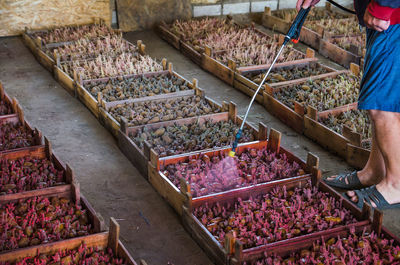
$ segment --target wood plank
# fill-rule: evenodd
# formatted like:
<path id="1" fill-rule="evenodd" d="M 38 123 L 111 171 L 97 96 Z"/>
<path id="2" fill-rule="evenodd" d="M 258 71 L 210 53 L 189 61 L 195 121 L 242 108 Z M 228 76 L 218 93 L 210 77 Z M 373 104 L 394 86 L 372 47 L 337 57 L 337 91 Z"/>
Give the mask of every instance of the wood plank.
<path id="1" fill-rule="evenodd" d="M 54 65 L 54 67 L 53 71 L 54 77 L 68 93 L 74 97 L 76 96 L 75 85 L 75 81 L 67 74 L 60 68 L 56 65 Z"/>
<path id="2" fill-rule="evenodd" d="M 60 1 L 55 1 L 38 0 L 34 1 L 2 1 L 0 4 L 0 10 L 2 10 L 2 14 L 0 18 L 0 23 L 2 27 L 0 30 L 0 36 L 14 36 L 22 34 L 26 28 L 32 28 L 36 29 L 45 28 L 57 27 L 74 24 L 82 25 L 83 24 L 93 23 L 93 18 L 96 17 L 105 21 L 107 25 L 111 25 L 111 18 L 110 1 L 98 0 L 82 1 L 78 0 Z"/>
<path id="3" fill-rule="evenodd" d="M 157 31 L 163 40 L 167 41 L 168 43 L 177 49 L 180 50 L 180 37 L 171 32 L 167 27 L 168 27 L 165 23 L 161 23 L 161 24 L 157 26 Z"/>
<path id="4" fill-rule="evenodd" d="M 318 50 L 320 46 L 320 39 L 322 39 L 322 35 L 306 27 L 303 27 L 301 30 L 300 36 L 299 40 L 314 49 Z"/>
<path id="5" fill-rule="evenodd" d="M 368 160 L 370 154 L 370 150 L 360 147 L 353 145 L 349 143 L 347 146 L 346 162 L 351 166 L 360 169 L 364 168 Z"/>
<path id="6" fill-rule="evenodd" d="M 334 44 L 333 44 L 326 40 L 321 39 L 320 41 L 320 45 L 319 50 L 320 54 L 346 67 L 350 67 L 350 63 L 360 64 L 361 56 L 352 53 L 345 50 Z"/>
<path id="7" fill-rule="evenodd" d="M 304 117 L 300 115 L 293 110 L 282 103 L 276 99 L 271 95 L 265 92 L 264 93 L 264 99 L 263 104 L 267 111 L 268 111 L 279 119 L 284 123 L 293 129 L 297 132 L 302 134 L 304 130 Z"/>
<path id="8" fill-rule="evenodd" d="M 304 118 L 304 135 L 321 145 L 323 147 L 336 154 L 337 154 L 343 158 L 345 158 L 347 154 L 347 147 L 348 139 L 325 126 L 321 123 L 312 119 L 306 115 Z"/>
<path id="9" fill-rule="evenodd" d="M 180 43 L 180 52 L 189 58 L 195 63 L 200 66 L 202 66 L 202 54 L 198 52 L 190 45 L 185 42 L 181 40 Z"/>
<path id="10" fill-rule="evenodd" d="M 211 57 L 203 53 L 202 56 L 202 62 L 201 64 L 202 68 L 211 73 L 226 83 L 230 85 L 233 85 L 234 75 L 234 71 Z"/>
<path id="11" fill-rule="evenodd" d="M 210 259 L 216 264 L 221 265 L 228 264 L 226 255 L 225 251 L 219 243 L 211 234 L 208 230 L 204 228 L 201 224 L 188 210 L 184 208 L 182 216 L 182 222 L 185 229 L 189 232 L 192 237 L 196 242 L 207 254 Z"/>
<path id="12" fill-rule="evenodd" d="M 98 100 L 89 93 L 81 84 L 77 83 L 76 86 L 76 94 L 78 98 L 90 111 L 97 119 L 99 116 L 99 104 Z"/>
<path id="13" fill-rule="evenodd" d="M 54 59 L 53 59 L 42 50 L 38 49 L 37 50 L 37 54 L 36 58 L 39 62 L 41 64 L 50 72 L 52 73 L 54 68 L 55 63 Z"/>

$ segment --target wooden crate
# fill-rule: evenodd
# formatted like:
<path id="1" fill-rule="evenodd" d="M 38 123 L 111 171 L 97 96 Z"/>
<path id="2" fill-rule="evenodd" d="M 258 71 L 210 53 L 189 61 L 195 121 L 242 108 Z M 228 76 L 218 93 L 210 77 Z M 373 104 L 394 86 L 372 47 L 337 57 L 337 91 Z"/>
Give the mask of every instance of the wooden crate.
<path id="1" fill-rule="evenodd" d="M 36 59 L 49 71 L 53 73 L 54 69 L 54 64 L 59 64 L 64 62 L 60 62 L 58 57 L 56 53 L 51 54 L 49 55 L 46 51 L 53 49 L 53 50 L 59 47 L 69 44 L 73 43 L 72 40 L 71 42 L 53 43 L 45 45 L 41 48 L 38 47 L 36 52 L 34 52 Z M 144 53 L 145 46 L 139 39 L 137 48 L 138 46 L 139 53 L 143 55 Z M 133 44 L 128 43 L 131 45 Z"/>
<path id="2" fill-rule="evenodd" d="M 331 42 L 331 39 L 320 39 L 319 53 L 322 55 L 332 60 L 333 61 L 346 67 L 350 67 L 351 63 L 356 63 L 354 64 L 360 65 L 361 64 L 361 60 L 363 56 L 359 55 L 358 51 L 359 47 L 352 45 L 350 46 L 350 50 L 348 51 Z"/>
<path id="3" fill-rule="evenodd" d="M 194 49 L 191 45 L 181 40 L 180 43 L 180 52 L 189 58 L 195 63 L 200 66 L 202 66 L 202 60 L 203 62 L 202 55 L 202 54 Z"/>
<path id="4" fill-rule="evenodd" d="M 225 51 L 218 51 L 214 52 L 210 48 L 206 46 L 205 51 L 202 55 L 202 68 L 211 73 L 226 83 L 232 86 L 234 85 L 235 75 L 235 71 L 254 71 L 268 69 L 271 65 L 257 65 L 242 67 L 237 67 L 235 62 L 232 60 L 228 60 L 228 66 L 219 61 L 213 58 L 214 54 L 223 52 Z M 308 48 L 306 54 L 301 53 L 300 51 L 295 51 L 298 53 L 303 55 L 304 59 L 297 60 L 289 62 L 274 64 L 278 67 L 283 64 L 284 65 L 308 62 L 309 61 L 315 61 L 314 56 L 315 52 Z M 294 49 L 290 47 L 286 49 Z"/>
<path id="5" fill-rule="evenodd" d="M 289 239 L 251 248 L 245 249 L 241 248 L 235 249 L 235 245 L 241 245 L 239 240 L 235 239 L 232 233 L 228 233 L 225 238 L 225 243 L 223 247 L 192 213 L 192 209 L 198 207 L 207 203 L 209 207 L 219 202 L 219 204 L 236 201 L 239 197 L 245 200 L 251 197 L 267 193 L 277 186 L 285 186 L 290 188 L 306 186 L 311 179 L 313 184 L 317 186 L 320 191 L 328 192 L 332 196 L 339 200 L 342 200 L 341 195 L 325 184 L 316 180 L 320 177 L 321 173 L 318 169 L 318 172 L 311 177 L 299 179 L 288 179 L 279 183 L 269 183 L 244 189 L 227 192 L 224 196 L 210 196 L 203 198 L 193 199 L 191 205 L 183 206 L 183 210 L 182 221 L 185 228 L 208 255 L 216 264 L 229 264 L 229 260 L 233 257 L 243 257 L 245 254 L 254 252 L 260 249 L 265 250 L 275 246 L 283 246 L 319 236 L 325 236 L 341 231 L 347 231 L 352 226 L 360 227 L 370 224 L 369 216 L 370 212 L 370 207 L 364 207 L 363 211 L 359 210 L 354 204 L 346 200 L 342 201 L 345 208 L 350 210 L 357 220 L 357 222 L 346 226 L 342 226 Z"/>
<path id="6" fill-rule="evenodd" d="M 364 168 L 369 158 L 370 154 L 371 151 L 367 149 L 360 146 L 355 145 L 351 143 L 347 143 L 347 153 L 345 158 L 347 163 L 351 166 L 360 169 Z"/>
<path id="7" fill-rule="evenodd" d="M 16 115 L 13 114 L 11 115 L 0 116 L 0 127 L 2 124 L 9 123 L 16 124 L 20 123 L 25 127 L 26 127 L 28 132 L 34 135 L 34 142 L 32 146 L 28 147 L 23 147 L 19 148 L 0 151 L 0 155 L 6 153 L 18 151 L 27 149 L 27 150 L 31 149 L 35 149 L 36 145 L 37 146 L 43 145 L 42 134 L 37 128 L 32 128 L 30 124 L 24 119 L 24 113 L 22 109 L 16 100 L 14 100 L 14 105 L 17 111 Z"/>
<path id="8" fill-rule="evenodd" d="M 111 79 L 116 79 L 119 77 L 114 77 L 112 78 L 105 78 L 93 80 L 79 80 L 76 84 L 76 93 L 79 100 L 94 114 L 96 118 L 99 118 L 99 110 L 102 100 L 104 103 L 102 104 L 107 104 L 108 102 L 102 99 L 101 93 L 100 92 L 96 98 L 85 88 L 85 84 L 94 81 L 98 81 L 106 83 Z M 123 76 L 127 78 L 132 77 L 141 77 L 139 76 L 150 77 L 160 75 L 174 76 L 187 82 L 189 87 L 193 89 L 197 86 L 197 79 L 193 79 L 191 83 L 173 70 L 172 62 L 168 64 L 168 70 L 160 72 L 154 72 L 137 75 L 131 75 Z M 182 96 L 191 94 L 194 92 L 186 91 L 180 91 L 168 94 L 168 95 L 173 97 L 178 96 Z M 167 94 L 161 94 L 149 97 L 143 97 L 149 100 L 164 98 Z M 130 100 L 117 100 L 118 104 L 121 104 Z"/>
<path id="9" fill-rule="evenodd" d="M 274 94 L 279 91 L 289 86 L 281 87 L 275 87 L 273 88 L 267 85 L 263 95 L 263 102 L 264 106 L 268 111 L 297 132 L 302 134 L 304 131 L 304 122 L 305 106 L 304 106 L 296 101 L 294 103 L 294 109 L 292 109 L 274 97 Z M 310 78 L 306 80 L 313 80 L 333 77 L 337 76 L 341 74 L 350 73 L 347 69 L 342 71 L 337 71 L 314 77 L 310 77 Z M 290 86 L 300 84 L 305 82 L 304 80 L 302 81 L 295 81 L 291 82 Z"/>
<path id="10" fill-rule="evenodd" d="M 180 50 L 180 41 L 181 37 L 179 36 L 178 36 L 170 31 L 168 25 L 164 22 L 160 22 L 162 23 L 158 25 L 156 29 L 161 38 L 177 49 Z"/>
<path id="11" fill-rule="evenodd" d="M 161 165 L 165 166 L 171 164 L 188 161 L 197 158 L 201 155 L 207 155 L 210 157 L 217 156 L 221 154 L 226 154 L 231 151 L 231 147 L 226 147 L 224 148 L 219 148 L 214 150 L 193 152 L 192 153 L 173 156 L 162 158 L 158 158 L 154 155 L 149 163 L 149 181 L 158 192 L 175 210 L 180 215 L 182 215 L 182 206 L 186 203 L 190 204 L 193 199 L 190 190 L 190 185 L 185 179 L 181 179 L 181 189 L 178 189 L 168 178 L 164 173 L 160 171 Z M 257 149 L 261 149 L 266 147 L 271 150 L 280 154 L 285 154 L 289 161 L 296 162 L 306 172 L 306 176 L 313 171 L 313 167 L 318 167 L 319 162 L 319 158 L 310 153 L 308 155 L 306 162 L 297 157 L 293 154 L 280 146 L 281 134 L 273 129 L 271 129 L 269 140 L 264 140 L 240 144 L 237 150 L 237 154 L 240 154 L 246 150 L 254 148 Z M 220 193 L 203 196 L 198 198 L 213 196 L 218 196 L 218 194 L 225 194 L 230 191 L 226 191 Z M 269 182 L 272 183 L 280 183 L 286 179 Z M 244 187 L 237 190 L 249 189 L 249 187 Z M 297 176 L 296 178 L 302 178 L 305 176 Z M 253 185 L 256 187 L 264 184 Z M 264 139 L 266 136 L 264 133 Z M 157 159 L 153 159 L 154 156 Z"/>
<path id="12" fill-rule="evenodd" d="M 60 62 L 59 57 L 55 54 L 53 57 L 55 63 L 53 66 L 53 73 L 54 77 L 68 93 L 75 97 L 77 97 L 77 87 L 76 89 L 77 83 L 83 84 L 83 80 L 73 69 L 73 76 L 71 76 L 63 70 L 62 65 L 62 64 L 70 62 L 71 61 L 66 61 Z M 139 50 L 139 54 L 144 55 L 145 53 L 145 46 L 140 39 L 139 41 L 138 39 L 137 46 Z M 163 59 L 162 62 L 164 69 L 165 71 L 166 69 L 166 59 Z M 120 76 L 118 76 L 113 77 L 116 78 Z M 95 60 L 93 59 L 88 59 L 91 60 Z"/>
<path id="13" fill-rule="evenodd" d="M 53 27 L 42 28 L 36 29 L 30 29 L 26 27 L 25 30 L 24 34 L 28 37 L 30 38 L 37 48 L 43 49 L 44 45 L 43 40 L 39 37 L 34 37 L 34 34 L 40 32 L 47 32 L 54 29 L 60 28 L 60 26 L 55 26 Z M 104 25 L 106 24 L 104 20 L 100 18 L 96 17 L 92 17 L 92 23 L 79 25 L 78 24 L 64 25 L 61 27 L 76 27 L 86 25 Z M 49 43 L 47 44 L 58 45 L 62 45 L 67 43 L 71 43 L 71 41 L 66 41 L 68 42 L 59 42 Z M 117 32 L 121 32 L 118 30 L 113 30 L 113 31 Z"/>
<path id="14" fill-rule="evenodd" d="M 196 86 L 193 90 L 190 90 L 180 96 L 177 96 L 166 94 L 162 97 L 155 97 L 157 98 L 150 97 L 131 99 L 123 102 L 126 103 L 133 103 L 151 101 L 164 101 L 169 99 L 185 97 L 192 97 L 196 95 L 203 97 L 211 106 L 217 106 L 221 109 L 221 113 L 227 110 L 227 106 L 222 106 L 204 95 L 204 91 Z M 101 101 L 99 109 L 99 120 L 102 125 L 110 131 L 115 138 L 119 137 L 118 136 L 118 132 L 120 129 L 120 123 L 107 111 L 112 107 L 121 103 L 116 102 L 107 102 Z"/>
<path id="15" fill-rule="evenodd" d="M 337 133 L 320 122 L 319 123 L 319 119 L 323 118 L 327 118 L 329 114 L 334 115 L 338 115 L 343 112 L 351 110 L 357 109 L 357 103 L 352 104 L 348 105 L 331 110 L 324 111 L 319 113 L 314 107 L 308 106 L 308 110 L 307 115 L 304 116 L 304 135 L 308 137 L 330 151 L 346 159 L 347 155 L 347 144 L 350 143 L 357 146 L 361 146 L 361 138 L 362 138 L 360 134 L 352 131 L 348 126 L 344 126 L 341 134 Z"/>
<path id="16" fill-rule="evenodd" d="M 74 201 L 77 204 L 81 204 L 83 209 L 87 210 L 87 214 L 92 228 L 92 234 L 97 234 L 104 231 L 104 223 L 88 201 L 80 193 L 79 183 L 74 182 L 71 184 L 71 188 L 63 191 L 57 191 L 56 193 L 48 194 L 39 197 L 45 197 L 49 198 L 56 197 L 60 198 L 64 197 Z M 5 261 L 14 260 L 19 258 L 38 254 L 37 253 L 38 249 L 51 249 L 54 244 L 57 243 L 61 244 L 62 247 L 65 247 L 64 242 L 69 240 L 62 240 L 55 242 L 42 244 L 35 246 L 31 246 L 24 248 L 20 248 L 13 250 L 8 251 L 4 251 L 0 253 L 0 262 Z M 12 198 L 11 200 L 3 201 L 0 205 L 4 205 L 10 203 L 18 202 L 21 199 L 17 198 Z M 73 239 L 77 242 L 81 242 L 88 236 L 79 236 Z M 24 200 L 30 199 L 38 196 L 34 195 L 29 197 L 25 197 Z"/>
<path id="17" fill-rule="evenodd" d="M 159 156 L 154 149 L 153 150 L 148 142 L 144 142 L 144 148 L 140 148 L 130 137 L 132 135 L 136 135 L 136 133 L 144 128 L 147 128 L 153 130 L 163 127 L 171 126 L 177 123 L 181 125 L 186 124 L 193 124 L 197 122 L 201 124 L 209 120 L 213 122 L 227 121 L 231 120 L 240 126 L 241 120 L 237 115 L 237 109 L 235 104 L 230 102 L 228 112 L 225 112 L 197 117 L 183 119 L 176 121 L 170 121 L 153 124 L 131 127 L 122 124 L 121 129 L 118 134 L 118 144 L 120 149 L 137 169 L 141 172 L 142 175 L 148 178 L 148 162 L 151 161 L 154 167 L 157 163 Z M 252 131 L 254 138 L 258 140 L 263 140 L 267 133 L 267 128 L 261 122 L 258 130 L 246 122 L 245 126 Z M 207 150 L 200 150 L 203 152 Z M 190 153 L 191 151 L 186 152 Z"/>
<path id="18" fill-rule="evenodd" d="M 263 247 L 249 251 L 243 250 L 242 244 L 238 241 L 235 242 L 234 250 L 235 254 L 230 258 L 230 265 L 240 265 L 244 263 L 251 264 L 266 255 L 275 255 L 283 257 L 288 257 L 292 253 L 311 248 L 317 242 L 325 242 L 331 238 L 346 237 L 350 234 L 350 229 L 344 229 L 327 235 L 317 235 L 301 241 L 293 242 L 286 244 L 276 244 L 268 247 Z M 394 240 L 395 245 L 400 245 L 400 240 L 386 229 L 386 228 L 382 226 L 382 219 L 383 213 L 375 209 L 372 223 L 367 225 L 356 225 L 354 231 L 357 234 L 374 231 L 376 234 L 381 235 L 385 238 L 390 240 Z M 368 213 L 368 210 L 364 211 Z"/>
<path id="19" fill-rule="evenodd" d="M 77 249 L 81 244 L 85 244 L 89 248 L 93 247 L 102 250 L 109 248 L 111 249 L 116 257 L 124 259 L 124 264 L 137 265 L 140 263 L 136 263 L 120 240 L 119 237 L 120 231 L 120 227 L 114 218 L 110 217 L 110 226 L 109 231 L 94 234 L 83 237 L 69 239 L 38 246 L 35 248 L 27 248 L 22 251 L 14 251 L 13 255 L 4 256 L 0 256 L 0 262 L 6 262 L 15 263 L 24 259 L 24 258 L 36 256 L 38 253 L 46 255 L 52 255 L 57 253 L 60 251 Z M 144 265 L 147 264 L 141 261 L 140 264 Z"/>
<path id="20" fill-rule="evenodd" d="M 45 196 L 53 194 L 69 192 L 69 191 L 73 190 L 72 183 L 74 183 L 75 175 L 73 171 L 69 165 L 64 165 L 59 159 L 53 152 L 52 149 L 51 144 L 45 136 L 45 145 L 42 145 L 30 148 L 22 148 L 18 151 L 6 152 L 0 154 L 0 159 L 15 160 L 20 158 L 29 157 L 33 157 L 41 159 L 46 158 L 52 162 L 54 166 L 57 170 L 63 171 L 64 179 L 65 184 L 36 190 L 32 190 L 9 194 L 4 195 L 0 195 L 0 204 L 9 201 L 18 199 L 22 199 L 35 196 Z"/>
<path id="21" fill-rule="evenodd" d="M 50 48 L 58 47 L 75 42 L 71 41 L 55 43 L 44 44 L 40 37 L 35 37 L 32 35 L 36 32 L 41 32 L 48 31 L 48 29 L 30 30 L 26 28 L 24 33 L 22 35 L 23 41 L 25 45 L 29 48 L 35 57 L 48 71 L 53 72 L 56 61 L 54 57 L 50 56 L 45 51 Z M 104 21 L 100 20 L 97 18 L 93 18 L 93 24 L 104 24 Z M 120 30 L 112 30 L 117 34 Z M 76 25 L 70 25 L 73 26 L 78 26 Z"/>
<path id="22" fill-rule="evenodd" d="M 265 72 L 269 69 L 265 68 L 263 69 L 254 70 L 246 71 L 240 70 L 235 72 L 234 77 L 233 87 L 239 90 L 249 96 L 252 97 L 257 89 L 259 85 L 252 81 L 248 78 L 243 75 L 246 73 L 253 73 L 257 74 L 260 73 Z M 319 59 L 315 58 L 310 58 L 310 60 L 306 59 L 304 61 L 295 63 L 291 62 L 281 63 L 274 67 L 273 70 L 282 69 L 302 68 L 311 67 L 322 67 L 327 69 L 328 73 L 338 71 L 329 67 L 316 62 Z M 278 87 L 282 87 L 287 86 L 294 82 L 306 81 L 312 78 L 321 78 L 325 76 L 320 75 L 315 77 L 309 77 L 298 79 L 269 84 L 272 88 Z M 263 91 L 262 89 L 256 97 L 256 101 L 262 104 L 263 102 Z"/>
<path id="23" fill-rule="evenodd" d="M 12 113 L 5 115 L 0 115 L 0 119 L 15 117 L 18 117 L 18 113 L 17 115 L 18 109 L 18 101 L 14 98 L 11 99 L 5 91 L 3 86 L 1 82 L 0 83 L 0 101 L 3 101 L 4 103 L 12 108 Z"/>
<path id="24" fill-rule="evenodd" d="M 53 67 L 53 71 L 54 79 L 58 81 L 60 84 L 71 96 L 76 97 L 76 94 L 75 81 L 73 77 L 71 77 L 61 69 L 61 67 L 56 64 Z"/>
<path id="25" fill-rule="evenodd" d="M 293 21 L 288 17 L 283 19 L 274 15 L 270 7 L 265 7 L 265 9 L 262 18 L 262 25 L 267 28 L 271 29 L 280 33 L 286 34 L 288 31 Z M 303 27 L 301 31 L 299 40 L 313 48 L 318 50 L 320 46 L 320 41 L 324 35 L 324 28 L 321 27 L 317 32 L 305 27 Z M 330 2 L 326 2 L 325 7 L 319 9 L 325 9 L 328 13 L 333 13 L 337 12 L 333 10 L 332 11 Z"/>

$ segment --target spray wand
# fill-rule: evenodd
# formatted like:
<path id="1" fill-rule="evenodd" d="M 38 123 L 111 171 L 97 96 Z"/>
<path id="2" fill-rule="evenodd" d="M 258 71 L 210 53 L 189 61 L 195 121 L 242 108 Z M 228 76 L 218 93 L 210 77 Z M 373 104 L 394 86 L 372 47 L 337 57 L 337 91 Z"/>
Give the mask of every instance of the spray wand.
<path id="1" fill-rule="evenodd" d="M 301 29 L 308 14 L 310 10 L 310 7 L 306 9 L 303 8 L 299 11 L 288 32 L 284 39 L 283 43 L 277 55 L 273 61 L 263 79 L 259 85 L 252 98 L 248 107 L 241 125 L 236 135 L 235 140 L 233 144 L 232 149 L 229 153 L 230 158 L 235 156 L 237 146 L 240 139 L 242 135 L 243 129 L 248 115 L 252 105 L 259 91 L 263 85 L 267 78 L 274 65 L 282 52 L 287 43 L 291 40 L 292 42 L 297 43 L 299 40 Z"/>

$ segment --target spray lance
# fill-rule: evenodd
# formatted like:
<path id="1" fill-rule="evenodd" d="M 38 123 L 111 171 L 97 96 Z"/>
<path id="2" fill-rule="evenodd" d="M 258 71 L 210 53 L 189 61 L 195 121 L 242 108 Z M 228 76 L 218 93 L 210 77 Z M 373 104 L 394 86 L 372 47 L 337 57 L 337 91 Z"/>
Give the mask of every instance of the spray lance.
<path id="1" fill-rule="evenodd" d="M 264 77 L 253 96 L 248 107 L 241 125 L 236 135 L 235 140 L 233 144 L 232 149 L 229 153 L 230 158 L 235 156 L 237 146 L 240 139 L 242 135 L 243 129 L 248 115 L 252 105 L 259 91 L 263 85 L 267 78 L 274 65 L 282 52 L 287 43 L 290 41 L 297 43 L 299 40 L 301 29 L 307 16 L 309 12 L 311 7 L 305 9 L 303 8 L 299 11 L 288 32 L 284 39 L 283 43 L 277 55 L 273 61 Z"/>

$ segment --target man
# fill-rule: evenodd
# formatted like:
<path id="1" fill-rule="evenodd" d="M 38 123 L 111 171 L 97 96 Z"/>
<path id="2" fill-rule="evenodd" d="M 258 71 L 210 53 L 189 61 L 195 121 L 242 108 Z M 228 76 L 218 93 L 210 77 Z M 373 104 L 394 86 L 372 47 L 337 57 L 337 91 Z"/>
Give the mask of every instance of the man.
<path id="1" fill-rule="evenodd" d="M 366 202 L 379 209 L 400 208 L 400 24 L 400 0 L 355 0 L 355 8 L 361 24 L 367 26 L 367 39 L 363 78 L 361 82 L 358 108 L 367 110 L 373 125 L 373 133 L 371 153 L 367 164 L 361 171 L 325 178 L 325 182 L 332 186 L 349 190 L 346 194 L 360 208 Z M 316 5 L 320 0 L 298 0 L 296 9 L 305 8 Z"/>

